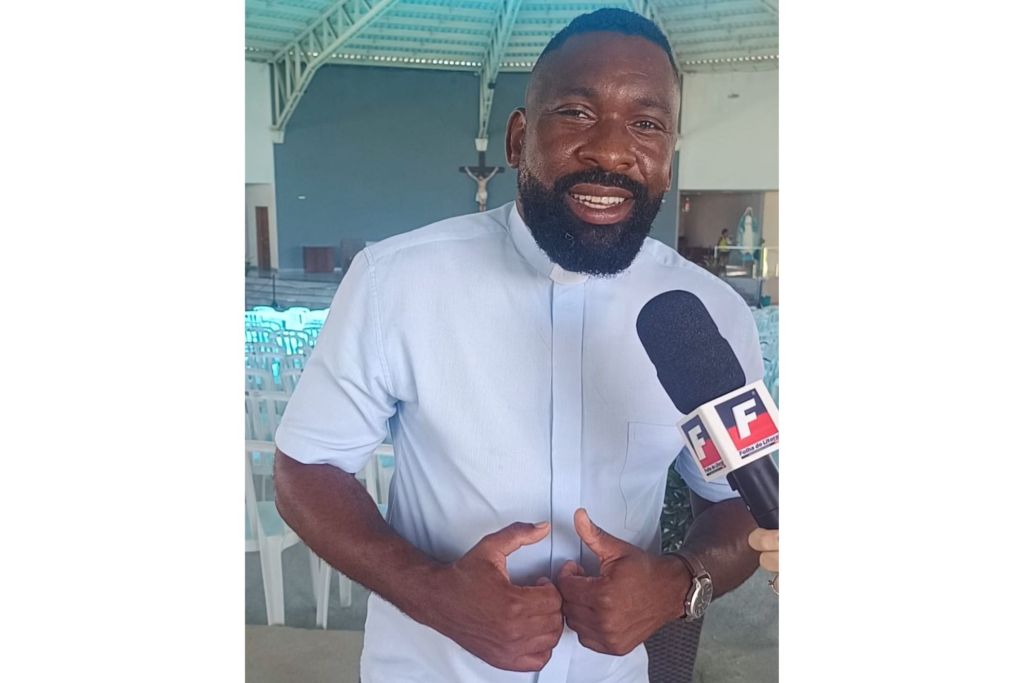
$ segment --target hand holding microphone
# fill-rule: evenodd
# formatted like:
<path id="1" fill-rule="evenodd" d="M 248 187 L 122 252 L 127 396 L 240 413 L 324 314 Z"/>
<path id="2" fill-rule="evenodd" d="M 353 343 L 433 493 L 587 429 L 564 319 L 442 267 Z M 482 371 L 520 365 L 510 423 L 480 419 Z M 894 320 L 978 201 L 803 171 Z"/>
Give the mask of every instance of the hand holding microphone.
<path id="1" fill-rule="evenodd" d="M 760 529 L 751 532 L 747 540 L 751 548 L 761 553 L 758 561 L 762 567 L 775 573 L 768 583 L 778 595 L 778 529 L 779 525 L 778 470 L 770 453 L 778 449 L 778 414 L 774 402 L 761 381 L 749 382 L 728 341 L 724 339 L 703 303 L 693 293 L 678 290 L 661 293 L 645 304 L 638 317 L 636 327 L 642 343 L 656 369 L 659 381 L 683 417 L 678 426 L 701 475 L 707 482 L 725 476 L 733 489 L 737 490 Z"/>
<path id="2" fill-rule="evenodd" d="M 759 529 L 754 530 L 748 537 L 748 542 L 751 547 L 760 553 L 759 564 L 764 569 L 776 575 L 768 582 L 778 596 L 779 590 L 779 530 Z"/>

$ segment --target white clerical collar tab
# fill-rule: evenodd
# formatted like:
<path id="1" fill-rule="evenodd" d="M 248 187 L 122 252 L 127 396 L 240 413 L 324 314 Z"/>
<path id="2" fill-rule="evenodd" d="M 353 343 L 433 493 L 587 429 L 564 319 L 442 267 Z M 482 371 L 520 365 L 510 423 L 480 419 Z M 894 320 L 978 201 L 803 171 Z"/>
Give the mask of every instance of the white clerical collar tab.
<path id="1" fill-rule="evenodd" d="M 550 277 L 553 281 L 559 284 L 570 285 L 575 285 L 584 282 L 589 278 L 588 274 L 569 271 L 565 270 L 561 266 L 554 264 L 551 271 Z"/>

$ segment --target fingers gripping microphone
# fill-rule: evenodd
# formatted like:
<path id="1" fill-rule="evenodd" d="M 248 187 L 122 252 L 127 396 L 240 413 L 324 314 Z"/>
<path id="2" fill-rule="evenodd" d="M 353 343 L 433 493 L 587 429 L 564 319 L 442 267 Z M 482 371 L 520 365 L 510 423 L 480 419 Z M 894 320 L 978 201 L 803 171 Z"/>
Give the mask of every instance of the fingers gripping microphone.
<path id="1" fill-rule="evenodd" d="M 747 385 L 745 374 L 728 341 L 724 339 L 703 303 L 693 293 L 677 290 L 659 294 L 644 305 L 635 324 L 640 340 L 655 367 L 659 381 L 678 410 L 685 415 L 677 424 L 700 471 L 707 482 L 725 476 L 733 489 L 738 491 L 759 527 L 778 530 L 778 468 L 769 454 L 778 449 L 777 409 L 761 380 Z"/>

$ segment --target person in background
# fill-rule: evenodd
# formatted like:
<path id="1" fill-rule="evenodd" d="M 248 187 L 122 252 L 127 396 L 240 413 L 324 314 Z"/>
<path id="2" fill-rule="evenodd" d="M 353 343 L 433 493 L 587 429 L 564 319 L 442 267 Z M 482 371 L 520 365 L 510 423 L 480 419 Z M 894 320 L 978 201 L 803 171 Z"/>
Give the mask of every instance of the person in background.
<path id="1" fill-rule="evenodd" d="M 729 248 L 731 245 L 728 234 L 728 229 L 723 229 L 717 243 L 717 256 L 716 260 L 718 270 L 721 274 L 725 274 L 726 268 L 729 258 Z"/>

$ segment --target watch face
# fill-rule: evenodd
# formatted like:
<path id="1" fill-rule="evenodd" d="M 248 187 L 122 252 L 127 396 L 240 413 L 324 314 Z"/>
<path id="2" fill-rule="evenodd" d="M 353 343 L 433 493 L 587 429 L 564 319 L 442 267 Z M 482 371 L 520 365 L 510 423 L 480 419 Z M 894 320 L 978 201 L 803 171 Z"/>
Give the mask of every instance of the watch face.
<path id="1" fill-rule="evenodd" d="M 693 594 L 690 601 L 689 615 L 694 619 L 702 617 L 712 600 L 712 586 L 710 580 L 706 578 L 700 578 L 695 582 Z"/>

